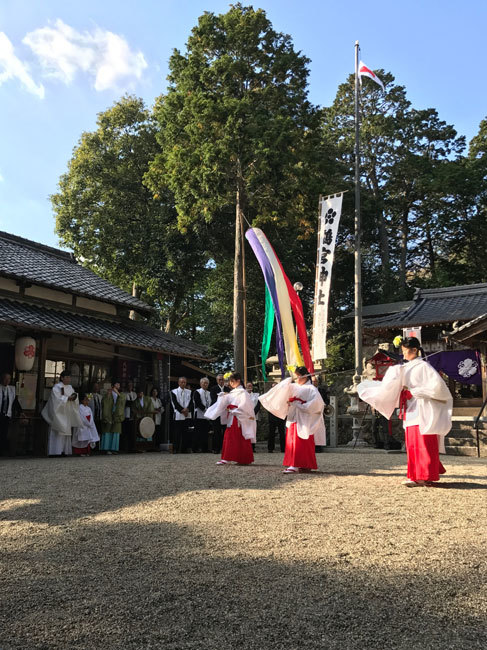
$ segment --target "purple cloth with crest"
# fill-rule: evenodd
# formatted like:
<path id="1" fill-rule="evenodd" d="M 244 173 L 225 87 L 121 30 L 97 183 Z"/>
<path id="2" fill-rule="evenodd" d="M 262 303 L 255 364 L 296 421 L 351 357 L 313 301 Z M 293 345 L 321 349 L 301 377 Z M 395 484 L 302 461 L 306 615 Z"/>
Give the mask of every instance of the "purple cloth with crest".
<path id="1" fill-rule="evenodd" d="M 434 353 L 426 358 L 429 364 L 439 372 L 440 371 L 456 381 L 465 384 L 481 384 L 481 365 L 479 352 L 475 350 L 465 350 L 461 351 L 446 351 L 438 353 Z"/>

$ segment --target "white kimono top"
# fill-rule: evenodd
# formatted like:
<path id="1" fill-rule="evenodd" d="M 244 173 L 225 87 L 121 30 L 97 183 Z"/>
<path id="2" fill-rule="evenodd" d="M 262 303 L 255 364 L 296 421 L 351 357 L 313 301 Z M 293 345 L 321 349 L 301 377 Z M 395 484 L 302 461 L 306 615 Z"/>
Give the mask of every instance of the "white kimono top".
<path id="1" fill-rule="evenodd" d="M 154 413 L 154 422 L 156 426 L 160 425 L 162 420 L 162 415 L 160 415 L 164 412 L 164 408 L 162 405 L 162 401 L 157 397 L 155 398 L 151 396 L 152 405 L 154 410 L 157 409 L 161 409 L 161 413 Z"/>
<path id="2" fill-rule="evenodd" d="M 254 392 L 250 393 L 249 392 L 249 397 L 250 397 L 254 406 L 254 410 L 256 421 L 259 421 L 259 413 L 255 413 L 255 407 L 259 401 L 259 394 Z"/>
<path id="3" fill-rule="evenodd" d="M 254 406 L 249 394 L 243 387 L 239 386 L 228 393 L 220 392 L 216 402 L 205 411 L 205 418 L 214 420 L 223 415 L 227 415 L 228 421 L 227 428 L 231 427 L 234 417 L 236 417 L 240 426 L 244 438 L 251 441 L 255 441 L 256 437 L 256 424 L 254 410 Z M 238 408 L 232 409 L 227 411 L 228 406 L 234 405 Z"/>
<path id="4" fill-rule="evenodd" d="M 187 408 L 189 409 L 191 401 L 192 396 L 192 392 L 190 389 L 178 387 L 178 388 L 172 390 L 171 392 L 175 397 L 179 405 L 183 408 Z M 180 420 L 191 419 L 191 410 L 186 416 L 174 408 L 173 410 L 174 414 L 174 419 L 178 421 Z"/>
<path id="5" fill-rule="evenodd" d="M 292 382 L 292 378 L 287 378 L 259 398 L 262 405 L 275 416 L 282 419 L 287 418 L 286 427 L 295 422 L 298 438 L 307 439 L 313 434 L 316 445 L 326 445 L 326 430 L 323 416 L 324 402 L 318 390 L 309 382 L 303 385 Z M 289 400 L 294 397 L 299 399 L 290 403 Z"/>
<path id="6" fill-rule="evenodd" d="M 94 417 L 90 407 L 80 403 L 79 407 L 79 411 L 82 423 L 82 426 L 74 428 L 73 433 L 72 443 L 74 447 L 82 448 L 91 445 L 99 441 L 99 435 L 94 421 Z"/>
<path id="7" fill-rule="evenodd" d="M 407 388 L 413 396 L 407 402 L 405 417 L 403 424 L 405 428 L 411 426 L 419 425 L 419 430 L 422 435 L 440 435 L 440 453 L 445 453 L 444 438 L 450 430 L 453 404 L 453 399 L 447 385 L 436 370 L 420 357 L 402 365 L 393 366 L 388 369 L 382 381 L 363 381 L 358 386 L 359 398 L 368 403 L 388 419 L 399 405 L 399 400 L 402 389 Z"/>
<path id="8" fill-rule="evenodd" d="M 194 399 L 195 406 L 194 411 L 196 419 L 204 419 L 206 410 L 210 407 L 211 403 L 211 396 L 209 391 L 202 388 L 200 388 L 194 391 L 198 393 L 202 404 L 205 408 L 204 411 L 196 406 L 196 402 Z"/>
<path id="9" fill-rule="evenodd" d="M 52 388 L 50 397 L 41 414 L 44 419 L 50 424 L 52 430 L 60 435 L 71 436 L 71 432 L 72 427 L 82 427 L 82 422 L 79 411 L 79 402 L 77 397 L 75 401 L 69 401 L 67 398 L 75 392 L 71 385 L 65 386 L 61 381 Z M 64 387 L 64 394 L 61 393 Z"/>
<path id="10" fill-rule="evenodd" d="M 0 402 L 1 412 L 5 411 L 5 415 L 10 418 L 12 415 L 12 407 L 16 397 L 16 391 L 14 386 L 9 385 L 5 386 L 1 385 L 0 388 Z"/>

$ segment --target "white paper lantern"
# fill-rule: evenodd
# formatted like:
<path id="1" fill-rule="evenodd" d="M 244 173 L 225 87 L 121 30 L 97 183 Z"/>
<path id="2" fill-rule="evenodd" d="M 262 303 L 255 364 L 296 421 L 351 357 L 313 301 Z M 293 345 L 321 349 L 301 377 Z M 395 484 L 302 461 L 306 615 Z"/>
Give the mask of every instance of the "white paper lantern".
<path id="1" fill-rule="evenodd" d="M 36 340 L 31 337 L 21 337 L 16 340 L 15 347 L 15 364 L 18 370 L 24 372 L 30 371 L 33 367 L 35 359 L 36 349 Z"/>

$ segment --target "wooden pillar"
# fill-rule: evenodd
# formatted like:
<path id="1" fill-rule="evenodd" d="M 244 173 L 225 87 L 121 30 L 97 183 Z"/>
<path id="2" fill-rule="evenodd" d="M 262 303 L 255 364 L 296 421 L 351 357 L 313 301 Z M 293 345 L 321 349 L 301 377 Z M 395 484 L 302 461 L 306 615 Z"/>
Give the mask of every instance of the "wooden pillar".
<path id="1" fill-rule="evenodd" d="M 38 373 L 36 395 L 36 414 L 37 418 L 34 422 L 33 427 L 33 450 L 35 455 L 47 456 L 47 446 L 48 426 L 40 414 L 43 408 L 45 384 L 45 370 L 47 355 L 47 336 L 40 336 L 39 341 Z"/>
<path id="2" fill-rule="evenodd" d="M 45 336 L 41 336 L 39 340 L 38 374 L 37 380 L 36 399 L 36 413 L 39 415 L 43 407 L 45 383 L 45 368 L 47 356 L 47 339 Z"/>

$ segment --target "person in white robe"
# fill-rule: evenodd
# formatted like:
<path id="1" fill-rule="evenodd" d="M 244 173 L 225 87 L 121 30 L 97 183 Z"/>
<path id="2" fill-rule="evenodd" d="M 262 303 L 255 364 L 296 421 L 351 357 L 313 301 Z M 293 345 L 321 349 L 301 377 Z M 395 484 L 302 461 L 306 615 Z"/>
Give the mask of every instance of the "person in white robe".
<path id="1" fill-rule="evenodd" d="M 48 456 L 68 455 L 72 455 L 72 427 L 82 427 L 82 423 L 79 411 L 79 404 L 78 397 L 71 385 L 71 378 L 68 371 L 63 371 L 60 376 L 60 381 L 52 388 L 50 397 L 41 414 L 45 421 L 50 425 L 48 437 Z"/>
<path id="2" fill-rule="evenodd" d="M 261 405 L 259 399 L 259 393 L 255 392 L 254 391 L 252 382 L 247 382 L 246 387 L 247 392 L 248 392 L 254 406 L 254 411 L 256 423 L 256 433 L 255 438 L 251 441 L 253 446 L 254 454 L 255 452 L 255 446 L 256 442 L 258 425 L 259 421 L 259 413 Z"/>
<path id="3" fill-rule="evenodd" d="M 437 371 L 418 355 L 422 347 L 416 337 L 409 337 L 401 342 L 404 359 L 407 363 L 390 367 L 381 382 L 375 381 L 363 381 L 358 386 L 358 396 L 389 419 L 396 408 L 400 409 L 399 416 L 403 421 L 408 459 L 408 479 L 402 483 L 408 487 L 428 485 L 439 480 L 439 475 L 446 472 L 439 458 L 439 453 L 445 453 L 444 438 L 450 432 L 453 400 L 448 387 Z"/>
<path id="4" fill-rule="evenodd" d="M 295 371 L 295 381 L 291 378 L 287 378 L 259 398 L 263 406 L 275 416 L 282 419 L 286 418 L 286 441 L 283 465 L 287 468 L 284 473 L 295 473 L 317 469 L 315 450 L 315 436 L 321 441 L 325 441 L 326 432 L 323 416 L 324 402 L 317 388 L 311 383 L 309 373 L 305 367 L 297 367 Z"/>
<path id="5" fill-rule="evenodd" d="M 79 406 L 79 412 L 82 423 L 82 427 L 75 427 L 73 430 L 72 442 L 73 452 L 81 456 L 87 456 L 100 439 L 96 426 L 93 413 L 89 405 L 90 397 L 86 394 L 81 395 L 81 402 Z"/>
<path id="6" fill-rule="evenodd" d="M 235 372 L 231 374 L 228 380 L 231 391 L 227 393 L 223 392 L 219 393 L 216 402 L 206 410 L 205 417 L 212 420 L 219 418 L 226 415 L 227 419 L 227 426 L 224 436 L 221 457 L 217 464 L 222 465 L 233 462 L 243 465 L 249 465 L 254 461 L 251 439 L 255 439 L 256 429 L 254 406 L 247 391 L 242 386 L 240 374 Z"/>

